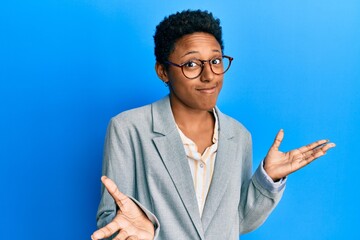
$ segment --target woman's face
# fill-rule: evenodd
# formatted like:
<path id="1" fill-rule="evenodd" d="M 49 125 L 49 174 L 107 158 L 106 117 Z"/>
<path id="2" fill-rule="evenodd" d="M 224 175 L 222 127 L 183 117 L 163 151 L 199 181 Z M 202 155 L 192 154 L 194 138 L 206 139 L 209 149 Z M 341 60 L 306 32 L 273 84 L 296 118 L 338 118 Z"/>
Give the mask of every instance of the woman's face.
<path id="1" fill-rule="evenodd" d="M 193 110 L 205 110 L 207 111 L 213 108 L 216 104 L 218 96 L 222 87 L 223 79 L 223 75 L 216 75 L 211 71 L 209 63 L 207 61 L 201 74 L 201 75 L 194 79 L 188 79 L 183 74 L 181 68 L 171 65 L 168 68 L 162 79 L 169 84 L 170 92 L 170 97 L 172 106 L 179 106 L 192 109 Z M 211 34 L 203 33 L 199 32 L 183 36 L 176 42 L 174 50 L 170 55 L 168 61 L 175 63 L 180 65 L 191 60 L 197 59 L 204 60 L 208 60 L 222 56 L 221 46 Z"/>

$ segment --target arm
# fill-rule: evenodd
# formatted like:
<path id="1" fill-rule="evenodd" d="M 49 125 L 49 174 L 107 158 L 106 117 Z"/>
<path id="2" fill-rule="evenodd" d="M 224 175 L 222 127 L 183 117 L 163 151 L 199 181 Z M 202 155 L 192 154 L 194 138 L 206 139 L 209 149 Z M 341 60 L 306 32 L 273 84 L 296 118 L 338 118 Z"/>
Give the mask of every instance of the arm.
<path id="1" fill-rule="evenodd" d="M 154 237 L 154 226 L 148 217 L 136 203 L 131 199 L 119 191 L 115 183 L 104 175 L 101 179 L 104 185 L 113 198 L 119 208 L 114 219 L 108 224 L 102 228 L 94 232 L 91 238 L 95 240 L 106 238 L 111 236 L 115 233 L 119 231 L 117 235 L 117 239 L 137 239 L 152 240 Z"/>
<path id="2" fill-rule="evenodd" d="M 136 197 L 135 160 L 133 154 L 133 150 L 130 143 L 130 134 L 126 132 L 124 126 L 126 123 L 119 124 L 119 120 L 117 118 L 113 118 L 108 127 L 105 142 L 103 164 L 103 175 L 106 176 L 114 181 L 115 187 L 119 187 L 124 194 L 123 195 L 129 196 L 129 202 L 136 202 L 135 206 L 140 207 L 142 211 L 156 228 L 156 234 L 158 234 L 160 225 L 156 217 L 152 214 L 132 197 Z M 108 181 L 104 182 L 104 186 L 102 186 L 102 196 L 97 215 L 97 220 L 98 228 L 103 228 L 114 222 L 116 223 L 119 212 L 119 208 L 118 199 L 115 198 L 112 192 L 105 183 L 111 181 L 109 178 Z M 101 237 L 103 238 L 111 236 L 108 231 L 106 235 Z M 114 227 L 113 223 L 110 227 Z"/>
<path id="3" fill-rule="evenodd" d="M 286 181 L 275 183 L 267 175 L 263 167 L 263 160 L 253 175 L 251 175 L 252 169 L 252 148 L 251 137 L 249 133 L 249 137 L 243 163 L 241 195 L 240 198 L 240 202 L 238 210 L 239 214 L 239 224 L 241 234 L 249 232 L 256 229 L 264 222 L 281 199 L 285 186 Z"/>
<path id="4" fill-rule="evenodd" d="M 284 136 L 284 131 L 281 129 L 277 134 L 273 144 L 270 149 L 265 159 L 265 163 L 264 168 L 268 175 L 275 181 L 277 181 L 300 169 L 304 167 L 316 159 L 326 154 L 328 150 L 336 146 L 334 143 L 329 143 L 329 140 L 320 140 L 285 153 L 280 151 L 279 152 L 279 148 Z"/>
<path id="5" fill-rule="evenodd" d="M 250 178 L 251 167 L 247 166 L 247 173 L 244 175 L 250 179 L 250 180 L 244 183 L 242 188 L 241 203 L 239 207 L 240 223 L 240 232 L 245 233 L 253 230 L 263 223 L 279 201 L 283 193 L 285 187 L 286 177 L 290 174 L 300 169 L 320 157 L 326 154 L 329 149 L 335 147 L 335 144 L 327 142 L 329 140 L 320 140 L 294 150 L 285 153 L 278 151 L 284 135 L 283 130 L 280 130 L 277 135 L 265 159 L 260 165 L 251 179 Z M 247 158 L 248 165 L 250 165 L 251 159 L 250 153 L 248 153 Z"/>

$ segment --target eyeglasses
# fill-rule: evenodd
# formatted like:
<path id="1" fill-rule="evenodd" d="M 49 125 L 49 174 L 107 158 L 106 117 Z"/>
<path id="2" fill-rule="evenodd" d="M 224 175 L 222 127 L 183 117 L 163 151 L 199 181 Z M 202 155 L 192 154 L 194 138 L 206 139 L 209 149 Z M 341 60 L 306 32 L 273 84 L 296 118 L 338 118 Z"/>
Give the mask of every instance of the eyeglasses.
<path id="1" fill-rule="evenodd" d="M 219 75 L 223 74 L 230 68 L 233 58 L 228 56 L 223 55 L 222 57 L 216 57 L 209 60 L 207 60 L 193 59 L 182 64 L 178 64 L 168 61 L 165 62 L 165 63 L 181 68 L 183 74 L 186 78 L 190 79 L 194 79 L 198 77 L 202 74 L 204 67 L 205 63 L 208 62 L 211 70 L 214 74 Z"/>

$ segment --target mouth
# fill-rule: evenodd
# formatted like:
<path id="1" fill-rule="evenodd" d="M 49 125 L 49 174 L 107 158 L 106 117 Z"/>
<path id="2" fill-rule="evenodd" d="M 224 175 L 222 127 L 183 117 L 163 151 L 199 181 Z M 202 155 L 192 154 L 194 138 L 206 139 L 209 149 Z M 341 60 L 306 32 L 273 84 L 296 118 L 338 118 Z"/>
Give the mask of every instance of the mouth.
<path id="1" fill-rule="evenodd" d="M 200 87 L 199 87 L 195 89 L 201 93 L 209 94 L 213 94 L 216 90 L 217 86 L 217 84 L 212 86 Z"/>

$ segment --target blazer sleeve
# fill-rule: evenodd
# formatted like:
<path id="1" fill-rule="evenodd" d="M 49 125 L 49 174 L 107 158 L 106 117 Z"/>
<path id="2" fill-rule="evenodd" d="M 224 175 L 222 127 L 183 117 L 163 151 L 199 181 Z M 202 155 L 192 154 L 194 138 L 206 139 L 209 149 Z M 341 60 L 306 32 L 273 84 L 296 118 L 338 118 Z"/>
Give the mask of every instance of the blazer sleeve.
<path id="1" fill-rule="evenodd" d="M 155 228 L 155 240 L 160 230 L 160 224 L 156 216 L 149 211 L 140 203 L 136 199 L 136 180 L 135 176 L 136 168 L 135 160 L 133 156 L 133 150 L 130 141 L 130 137 L 128 132 L 126 132 L 126 126 L 122 126 L 122 124 L 126 125 L 126 122 L 122 121 L 120 125 L 119 119 L 115 117 L 116 118 L 112 118 L 108 126 L 105 139 L 103 160 L 102 169 L 102 174 L 108 177 L 114 181 L 121 192 L 122 192 L 131 198 L 144 212 L 152 222 Z M 97 213 L 97 224 L 98 228 L 103 227 L 112 221 L 116 214 L 117 207 L 112 197 L 102 184 L 101 191 L 101 199 Z"/>
<path id="2" fill-rule="evenodd" d="M 251 136 L 249 132 L 248 137 L 247 146 L 245 152 L 242 180 L 242 184 L 239 208 L 239 213 L 240 233 L 247 233 L 257 228 L 265 221 L 282 197 L 285 186 L 286 179 L 280 183 L 274 183 L 267 175 L 263 168 L 263 161 L 259 166 L 253 175 L 251 177 L 252 167 L 252 145 Z"/>

